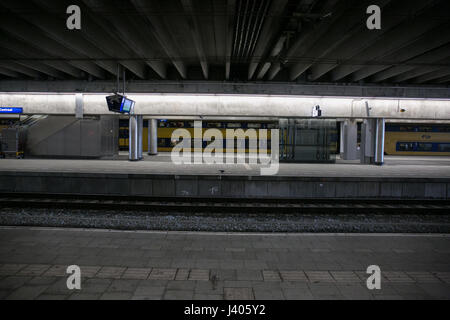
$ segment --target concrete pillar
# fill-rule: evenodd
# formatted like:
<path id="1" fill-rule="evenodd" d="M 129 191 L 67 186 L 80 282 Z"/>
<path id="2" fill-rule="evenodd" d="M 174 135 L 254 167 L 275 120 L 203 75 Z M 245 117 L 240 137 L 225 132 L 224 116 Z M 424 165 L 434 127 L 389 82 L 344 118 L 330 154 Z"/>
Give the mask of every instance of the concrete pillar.
<path id="1" fill-rule="evenodd" d="M 157 150 L 157 119 L 149 119 L 148 122 L 148 154 L 151 155 L 157 155 L 158 151 Z"/>
<path id="2" fill-rule="evenodd" d="M 141 160 L 143 159 L 143 116 L 141 115 L 137 115 L 138 133 L 138 159 Z"/>
<path id="3" fill-rule="evenodd" d="M 344 121 L 341 121 L 340 124 L 340 149 L 339 153 L 342 159 L 343 156 L 344 150 Z"/>
<path id="4" fill-rule="evenodd" d="M 361 132 L 360 155 L 360 162 L 363 164 L 374 164 L 375 148 L 375 135 L 376 119 L 365 119 L 361 127 Z"/>
<path id="5" fill-rule="evenodd" d="M 138 161 L 139 159 L 139 155 L 138 146 L 139 136 L 138 132 L 139 128 L 138 124 L 137 117 L 136 115 L 130 115 L 129 122 L 129 160 L 132 161 Z"/>
<path id="6" fill-rule="evenodd" d="M 344 160 L 354 160 L 358 159 L 357 146 L 357 121 L 348 119 L 344 121 L 343 130 L 343 153 L 340 157 Z"/>
<path id="7" fill-rule="evenodd" d="M 385 129 L 385 119 L 383 118 L 377 118 L 376 121 L 375 143 L 375 164 L 379 165 L 383 165 L 384 161 L 384 151 Z"/>

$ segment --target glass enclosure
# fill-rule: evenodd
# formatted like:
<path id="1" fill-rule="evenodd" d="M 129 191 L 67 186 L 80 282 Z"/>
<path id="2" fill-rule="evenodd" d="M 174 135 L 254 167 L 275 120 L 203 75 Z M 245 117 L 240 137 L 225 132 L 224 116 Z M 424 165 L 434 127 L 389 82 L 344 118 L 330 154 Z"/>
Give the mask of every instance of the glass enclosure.
<path id="1" fill-rule="evenodd" d="M 286 162 L 307 162 L 330 163 L 335 162 L 338 142 L 338 133 L 336 120 L 330 119 L 280 119 L 279 125 L 280 127 L 280 160 Z"/>

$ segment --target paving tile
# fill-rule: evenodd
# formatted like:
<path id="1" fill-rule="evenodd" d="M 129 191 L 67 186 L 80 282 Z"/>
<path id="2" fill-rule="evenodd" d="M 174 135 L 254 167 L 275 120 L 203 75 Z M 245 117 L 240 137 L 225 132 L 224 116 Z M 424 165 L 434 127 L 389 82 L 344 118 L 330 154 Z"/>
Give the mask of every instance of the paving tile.
<path id="1" fill-rule="evenodd" d="M 48 294 L 41 294 L 35 299 L 38 300 L 67 300 L 69 297 L 69 295 Z"/>
<path id="2" fill-rule="evenodd" d="M 351 271 L 330 271 L 330 273 L 336 282 L 351 283 L 361 283 L 362 281 L 355 272 Z"/>
<path id="3" fill-rule="evenodd" d="M 163 299 L 166 300 L 192 300 L 194 295 L 193 291 L 189 290 L 166 290 Z"/>
<path id="4" fill-rule="evenodd" d="M 82 278 L 91 278 L 95 277 L 98 272 L 102 267 L 100 266 L 80 266 L 80 269 Z"/>
<path id="5" fill-rule="evenodd" d="M 100 300 L 130 300 L 133 295 L 132 293 L 128 292 L 107 292 L 103 294 L 102 294 L 100 298 Z"/>
<path id="6" fill-rule="evenodd" d="M 116 279 L 120 279 L 120 278 L 125 271 L 127 269 L 124 267 L 102 267 L 97 273 L 95 276 L 97 278 Z"/>
<path id="7" fill-rule="evenodd" d="M 390 271 L 382 271 L 382 275 L 385 280 L 389 282 L 414 282 L 414 279 L 409 276 L 404 272 Z"/>
<path id="8" fill-rule="evenodd" d="M 154 297 L 158 296 L 161 298 L 165 292 L 166 288 L 165 286 L 138 286 L 134 292 L 134 296 L 145 297 L 145 296 Z"/>
<path id="9" fill-rule="evenodd" d="M 267 270 L 263 270 L 262 273 L 264 282 L 265 281 L 281 281 L 280 275 L 278 271 Z"/>
<path id="10" fill-rule="evenodd" d="M 227 280 L 228 281 L 232 281 L 237 280 L 237 277 L 236 270 L 232 269 L 213 269 L 212 268 L 210 276 L 212 281 L 213 279 L 218 281 L 222 280 L 223 281 Z"/>
<path id="11" fill-rule="evenodd" d="M 225 248 L 225 251 L 228 252 L 244 252 L 247 250 L 244 248 Z"/>
<path id="12" fill-rule="evenodd" d="M 290 271 L 282 270 L 281 272 L 280 270 L 280 275 L 283 281 L 298 281 L 307 282 L 308 280 L 307 276 L 306 275 L 303 271 Z"/>
<path id="13" fill-rule="evenodd" d="M 311 300 L 314 298 L 308 287 L 304 288 L 282 288 L 284 298 L 288 300 Z"/>
<path id="14" fill-rule="evenodd" d="M 310 282 L 315 282 L 313 283 L 320 282 L 335 282 L 334 278 L 331 275 L 328 271 L 305 271 L 305 273 L 307 276 Z"/>
<path id="15" fill-rule="evenodd" d="M 173 280 L 175 277 L 177 270 L 177 269 L 170 268 L 172 269 L 158 268 L 153 268 L 150 274 L 148 279 L 154 279 L 169 280 Z"/>
<path id="16" fill-rule="evenodd" d="M 227 300 L 253 300 L 255 299 L 252 288 L 247 287 L 244 287 L 240 288 L 224 288 L 224 299 Z"/>
<path id="17" fill-rule="evenodd" d="M 22 286 L 33 278 L 34 277 L 28 276 L 10 276 L 3 278 L 0 282 L 0 290 L 13 290 L 18 288 Z"/>
<path id="18" fill-rule="evenodd" d="M 179 281 L 172 280 L 167 282 L 166 289 L 169 290 L 194 290 L 196 283 L 197 282 L 188 280 L 180 281 Z"/>
<path id="19" fill-rule="evenodd" d="M 127 268 L 125 272 L 122 274 L 121 278 L 124 279 L 147 279 L 151 271 L 151 268 Z"/>
<path id="20" fill-rule="evenodd" d="M 263 280 L 263 278 L 262 274 L 260 270 L 253 270 L 243 269 L 240 269 L 236 270 L 237 275 L 237 279 L 238 281 L 247 280 Z"/>
<path id="21" fill-rule="evenodd" d="M 193 300 L 222 300 L 224 299 L 223 295 L 217 294 L 209 294 L 195 293 L 193 297 Z"/>
<path id="22" fill-rule="evenodd" d="M 175 278 L 175 280 L 184 281 L 182 280 L 187 280 L 189 275 L 190 270 L 188 269 L 178 269 Z"/>
<path id="23" fill-rule="evenodd" d="M 162 300 L 163 295 L 133 295 L 131 298 L 131 300 Z"/>
<path id="24" fill-rule="evenodd" d="M 60 280 L 60 277 L 52 277 L 42 276 L 38 276 L 33 278 L 26 283 L 27 286 L 40 286 L 45 285 L 49 286 L 54 284 Z"/>
<path id="25" fill-rule="evenodd" d="M 5 298 L 8 300 L 31 300 L 35 299 L 44 292 L 47 288 L 47 286 L 22 286 L 13 291 L 10 295 Z"/>
<path id="26" fill-rule="evenodd" d="M 99 300 L 101 296 L 101 294 L 99 293 L 89 293 L 79 292 L 75 292 L 69 296 L 68 300 Z"/>
<path id="27" fill-rule="evenodd" d="M 91 278 L 81 282 L 81 292 L 86 293 L 95 294 L 99 293 L 103 293 L 108 289 L 111 284 L 113 280 L 111 279 L 107 279 Z"/>
<path id="28" fill-rule="evenodd" d="M 354 283 L 348 284 L 350 283 L 342 284 L 341 283 L 336 285 L 341 294 L 343 295 L 344 299 L 355 300 L 373 300 L 374 298 L 372 294 L 372 290 L 369 290 L 367 287 L 360 284 Z"/>
<path id="29" fill-rule="evenodd" d="M 64 265 L 53 265 L 42 275 L 45 277 L 64 277 L 69 275 L 66 272 L 68 266 Z"/>
<path id="30" fill-rule="evenodd" d="M 0 267 L 0 276 L 10 276 L 14 275 L 18 272 L 23 269 L 28 265 L 25 264 L 2 264 Z"/>
<path id="31" fill-rule="evenodd" d="M 111 285 L 107 288 L 106 292 L 134 292 L 138 286 L 139 282 L 139 280 L 124 279 L 117 279 L 112 281 Z"/>
<path id="32" fill-rule="evenodd" d="M 434 275 L 433 273 L 429 272 L 406 272 L 407 275 L 412 278 L 415 282 L 418 282 L 423 283 L 421 282 L 428 283 L 437 283 L 441 282 L 439 278 Z"/>
<path id="33" fill-rule="evenodd" d="M 16 273 L 16 275 L 21 276 L 39 276 L 43 274 L 45 272 L 51 267 L 50 265 L 38 264 L 31 264 L 33 265 L 28 265 Z"/>
<path id="34" fill-rule="evenodd" d="M 223 290 L 224 282 L 222 281 L 196 281 L 195 284 L 194 293 L 199 294 L 218 294 L 223 295 Z"/>
<path id="35" fill-rule="evenodd" d="M 437 272 L 435 273 L 436 277 L 437 277 L 442 281 L 448 284 L 450 284 L 450 272 Z"/>
<path id="36" fill-rule="evenodd" d="M 189 275 L 188 279 L 190 280 L 205 281 L 209 281 L 210 277 L 210 270 L 204 269 L 191 269 Z"/>

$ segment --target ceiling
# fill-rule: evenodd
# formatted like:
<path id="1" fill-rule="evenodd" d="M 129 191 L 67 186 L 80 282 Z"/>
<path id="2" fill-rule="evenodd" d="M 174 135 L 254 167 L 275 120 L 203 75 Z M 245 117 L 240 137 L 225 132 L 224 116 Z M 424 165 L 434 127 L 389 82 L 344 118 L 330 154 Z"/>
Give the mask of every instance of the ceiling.
<path id="1" fill-rule="evenodd" d="M 146 0 L 62 0 L 58 1 L 38 0 L 1 0 L 0 5 L 0 80 L 114 80 L 125 72 L 126 79 L 160 81 L 187 80 L 248 82 L 253 81 L 271 82 L 361 84 L 450 85 L 450 1 L 400 0 Z M 81 10 L 81 30 L 68 30 L 66 26 L 67 6 L 77 4 Z M 367 7 L 376 3 L 381 9 L 381 30 L 369 30 L 366 25 Z"/>

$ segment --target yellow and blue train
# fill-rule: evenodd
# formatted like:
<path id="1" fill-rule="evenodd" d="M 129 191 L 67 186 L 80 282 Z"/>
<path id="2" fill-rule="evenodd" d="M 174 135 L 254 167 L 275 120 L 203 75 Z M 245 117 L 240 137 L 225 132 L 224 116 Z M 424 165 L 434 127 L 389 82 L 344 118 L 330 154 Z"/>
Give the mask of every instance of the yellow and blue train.
<path id="1" fill-rule="evenodd" d="M 245 130 L 250 129 L 255 129 L 258 135 L 258 129 L 269 129 L 267 133 L 267 148 L 270 152 L 271 144 L 271 140 L 270 129 L 278 128 L 278 122 L 270 121 L 252 121 L 226 120 L 215 121 L 210 120 L 206 121 L 202 121 L 203 131 L 214 128 L 220 130 L 223 136 L 223 147 L 226 148 L 226 129 L 241 129 Z M 157 131 L 158 137 L 157 141 L 158 145 L 158 152 L 170 152 L 176 143 L 172 138 L 172 134 L 176 129 L 183 128 L 190 132 L 192 139 L 191 143 L 192 149 L 191 151 L 201 151 L 194 149 L 194 121 L 184 120 L 158 120 L 158 127 Z M 124 151 L 128 150 L 128 141 L 129 137 L 128 124 L 128 120 L 122 119 L 120 120 L 119 143 L 119 148 Z M 148 122 L 144 120 L 143 137 L 143 151 L 148 151 Z M 253 150 L 249 145 L 248 139 L 245 140 L 245 153 L 254 153 L 258 150 Z M 204 141 L 202 143 L 202 147 L 206 149 L 208 142 Z M 237 148 L 235 144 L 235 152 Z"/>
<path id="2" fill-rule="evenodd" d="M 433 124 L 387 123 L 385 130 L 385 152 L 387 155 L 428 156 L 450 156 L 450 124 Z"/>
<path id="3" fill-rule="evenodd" d="M 389 155 L 424 156 L 450 156 L 450 124 L 423 124 L 401 123 L 386 123 L 385 138 L 385 154 Z M 179 128 L 184 128 L 191 132 L 193 137 L 194 122 L 187 120 L 158 120 L 158 152 L 170 152 L 175 144 L 171 138 L 173 131 Z M 203 121 L 203 130 L 210 128 L 216 128 L 222 131 L 224 138 L 224 148 L 226 145 L 226 129 L 273 129 L 279 127 L 278 121 L 256 121 L 223 120 L 219 121 Z M 119 143 L 120 149 L 124 151 L 128 150 L 128 120 L 122 118 L 120 121 Z M 336 130 L 332 135 L 333 150 L 339 151 L 339 125 L 337 124 Z M 143 142 L 143 148 L 145 152 L 148 146 L 147 139 L 147 121 L 144 121 Z M 257 152 L 250 149 L 247 142 L 246 144 L 246 152 Z M 270 151 L 270 130 L 268 133 L 268 148 Z M 206 147 L 206 142 L 203 142 L 203 148 Z M 194 146 L 193 140 L 191 145 Z"/>

